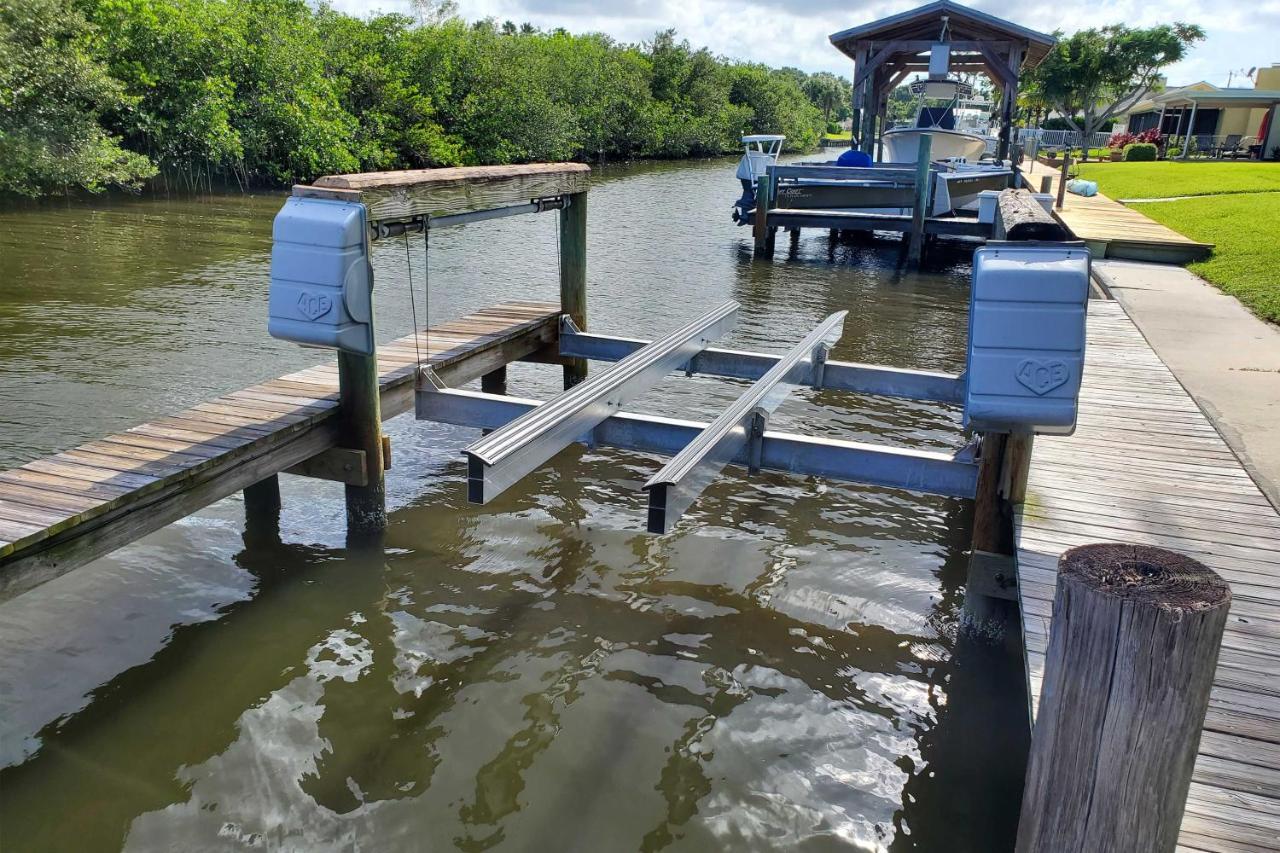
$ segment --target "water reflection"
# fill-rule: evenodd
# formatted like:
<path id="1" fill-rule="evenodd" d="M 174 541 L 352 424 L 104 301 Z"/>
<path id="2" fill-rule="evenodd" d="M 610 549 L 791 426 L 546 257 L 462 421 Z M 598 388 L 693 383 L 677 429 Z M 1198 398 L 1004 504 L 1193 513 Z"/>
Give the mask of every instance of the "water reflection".
<path id="1" fill-rule="evenodd" d="M 391 527 L 379 549 L 344 547 L 340 489 L 288 479 L 280 523 L 243 528 L 233 499 L 0 608 L 5 769 L 0 771 L 0 824 L 5 850 L 180 849 L 1001 850 L 1017 811 L 1020 689 L 1014 661 L 959 630 L 969 506 L 964 502 L 773 475 L 729 474 L 710 488 L 672 537 L 644 537 L 641 484 L 660 462 L 643 454 L 573 448 L 484 509 L 465 504 L 458 451 L 475 433 L 398 419 L 389 425 L 396 446 Z M 27 284 L 50 280 L 46 294 L 9 284 L 0 324 L 26 332 L 1 339 L 6 465 L 315 358 L 262 335 L 263 235 L 277 199 L 188 203 L 125 203 L 98 222 L 79 209 L 6 212 L 0 220 L 35 233 L 30 217 L 107 229 L 85 245 L 109 244 L 113 230 L 152 229 L 147 262 L 110 250 L 76 257 L 89 277 L 123 281 L 115 295 L 96 293 L 111 322 L 63 328 L 45 316 L 77 289 L 62 267 L 28 258 L 4 268 Z M 777 351 L 830 311 L 851 309 L 837 358 L 955 371 L 963 354 L 965 264 L 919 275 L 898 274 L 893 244 L 831 246 L 823 234 L 804 237 L 793 257 L 752 264 L 748 234 L 727 222 L 726 163 L 631 166 L 600 178 L 592 191 L 590 306 L 593 328 L 652 335 L 726 297 L 745 306 L 733 344 Z M 555 277 L 549 217 L 471 225 L 432 245 L 432 305 L 438 319 L 509 296 L 552 297 Z M 781 428 L 917 447 L 959 446 L 955 408 L 801 391 L 778 412 Z M 741 382 L 679 377 L 635 405 L 653 413 L 709 418 L 741 389 Z M 384 335 L 407 328 L 407 281 L 393 254 L 379 248 L 379 301 Z M 556 369 L 522 365 L 510 370 L 510 393 L 546 398 L 559 383 Z M 78 405 L 77 386 L 103 381 L 135 390 L 105 390 L 101 411 Z M 26 382 L 28 356 L 37 353 L 60 372 L 59 382 Z M 62 417 L 40 433 L 40 415 L 8 405 L 26 395 Z M 73 357 L 106 350 L 109 379 Z"/>

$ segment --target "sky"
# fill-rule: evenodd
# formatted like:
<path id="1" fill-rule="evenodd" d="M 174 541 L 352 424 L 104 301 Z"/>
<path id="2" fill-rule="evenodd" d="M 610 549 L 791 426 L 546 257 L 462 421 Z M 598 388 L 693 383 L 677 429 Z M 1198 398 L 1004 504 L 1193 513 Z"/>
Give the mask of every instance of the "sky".
<path id="1" fill-rule="evenodd" d="M 777 66 L 792 65 L 808 72 L 831 71 L 850 78 L 852 63 L 829 44 L 829 34 L 921 5 L 927 0 L 458 0 L 459 13 L 468 20 L 492 17 L 500 21 L 529 22 L 542 29 L 562 27 L 571 32 L 603 32 L 622 42 L 643 42 L 660 30 L 673 27 L 695 47 L 708 46 L 715 54 Z M 1178 20 L 1202 25 L 1208 36 L 1186 59 L 1168 70 L 1169 83 L 1177 85 L 1204 80 L 1223 87 L 1234 70 L 1233 86 L 1253 84 L 1240 76 L 1251 67 L 1280 63 L 1280 0 L 1253 0 L 1231 3 L 1220 0 L 1162 0 L 1158 3 L 1133 0 L 1098 2 L 1063 0 L 1053 3 L 995 4 L 990 0 L 979 0 L 969 4 L 1041 32 L 1073 30 L 1110 23 L 1146 26 Z M 409 0 L 332 0 L 334 7 L 360 16 L 374 10 L 409 12 Z"/>

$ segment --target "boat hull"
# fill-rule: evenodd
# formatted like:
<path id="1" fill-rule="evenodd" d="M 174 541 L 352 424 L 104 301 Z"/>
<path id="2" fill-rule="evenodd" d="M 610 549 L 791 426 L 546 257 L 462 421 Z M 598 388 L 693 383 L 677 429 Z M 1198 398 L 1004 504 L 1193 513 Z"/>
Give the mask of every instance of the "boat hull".
<path id="1" fill-rule="evenodd" d="M 920 136 L 926 133 L 932 137 L 930 159 L 934 161 L 960 159 L 975 163 L 986 153 L 987 143 L 986 138 L 973 134 L 936 128 L 899 128 L 885 131 L 882 138 L 885 162 L 897 164 L 914 164 L 917 160 Z"/>

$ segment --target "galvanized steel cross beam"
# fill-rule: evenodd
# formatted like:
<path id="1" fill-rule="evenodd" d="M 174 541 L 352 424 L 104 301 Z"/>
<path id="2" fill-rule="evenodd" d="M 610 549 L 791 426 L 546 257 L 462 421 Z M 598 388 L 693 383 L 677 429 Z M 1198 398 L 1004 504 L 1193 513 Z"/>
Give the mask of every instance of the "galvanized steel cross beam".
<path id="1" fill-rule="evenodd" d="M 964 398 L 965 376 L 933 371 L 916 370 L 828 360 L 819 388 L 906 399 L 962 404 Z M 776 355 L 758 352 L 709 347 L 693 358 L 685 368 L 691 373 L 752 380 L 761 378 L 780 358 Z M 560 334 L 560 355 L 603 361 L 617 361 L 647 344 L 647 340 L 571 331 Z"/>
<path id="2" fill-rule="evenodd" d="M 761 443 L 766 419 L 798 385 L 820 380 L 826 352 L 840 337 L 847 311 L 840 311 L 830 316 L 787 352 L 758 380 L 643 486 L 649 493 L 648 531 L 654 533 L 666 533 L 696 498 L 730 461 L 739 456 L 748 445 L 753 445 L 748 455 L 750 467 L 757 467 L 762 453 Z"/>
<path id="3" fill-rule="evenodd" d="M 822 437 L 808 437 L 766 429 L 760 441 L 758 468 L 849 482 L 904 489 L 952 497 L 971 498 L 975 497 L 978 467 L 964 450 L 957 454 L 889 447 Z M 676 454 L 707 428 L 707 423 L 622 412 L 614 414 L 577 440 L 622 449 L 668 455 Z M 497 429 L 546 404 L 534 400 L 453 389 L 436 392 L 431 401 L 431 420 L 447 424 L 488 429 Z M 729 463 L 746 467 L 751 462 L 746 448 Z"/>
<path id="4" fill-rule="evenodd" d="M 464 450 L 468 458 L 468 499 L 474 503 L 486 503 L 570 444 L 582 438 L 629 400 L 647 391 L 730 329 L 737 320 L 738 303 L 729 301 L 660 339 L 631 354 L 604 372 L 598 373 L 477 442 Z M 439 420 L 436 410 L 442 390 L 424 387 L 417 392 L 417 419 Z"/>

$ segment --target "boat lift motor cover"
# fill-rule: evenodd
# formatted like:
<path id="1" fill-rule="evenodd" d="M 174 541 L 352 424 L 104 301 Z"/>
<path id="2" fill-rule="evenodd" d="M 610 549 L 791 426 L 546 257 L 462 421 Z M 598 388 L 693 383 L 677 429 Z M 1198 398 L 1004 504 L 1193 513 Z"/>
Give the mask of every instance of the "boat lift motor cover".
<path id="1" fill-rule="evenodd" d="M 1090 254 L 1081 246 L 1008 243 L 983 247 L 975 251 L 972 278 L 964 414 L 966 429 L 1000 432 L 1029 432 L 1063 435 L 1074 432 L 1084 359 Z"/>
<path id="2" fill-rule="evenodd" d="M 290 197 L 274 220 L 270 277 L 268 329 L 270 336 L 306 345 L 336 349 L 369 356 L 374 352 L 374 332 L 372 322 L 372 274 L 368 254 L 367 214 L 364 205 L 334 200 Z"/>

